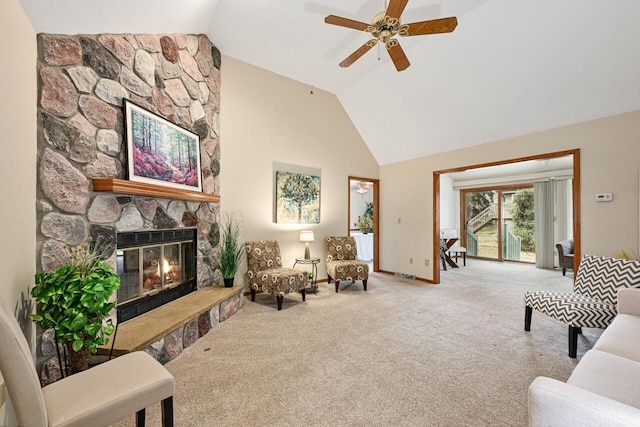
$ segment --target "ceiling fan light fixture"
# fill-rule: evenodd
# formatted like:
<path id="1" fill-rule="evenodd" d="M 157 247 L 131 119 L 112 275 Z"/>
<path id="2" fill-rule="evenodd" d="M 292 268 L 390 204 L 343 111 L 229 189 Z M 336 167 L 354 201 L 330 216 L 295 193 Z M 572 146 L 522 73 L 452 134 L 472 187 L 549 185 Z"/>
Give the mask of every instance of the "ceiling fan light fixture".
<path id="1" fill-rule="evenodd" d="M 400 22 L 398 18 L 393 18 L 388 16 L 384 10 L 375 16 L 372 21 L 372 25 L 368 26 L 366 31 L 372 34 L 373 37 L 377 39 L 386 39 L 395 36 L 399 31 L 400 26 Z"/>
<path id="2" fill-rule="evenodd" d="M 385 10 L 375 15 L 370 24 L 334 15 L 330 15 L 325 18 L 325 23 L 353 29 L 370 33 L 372 38 L 346 58 L 339 65 L 347 68 L 360 58 L 378 42 L 384 43 L 394 65 L 399 72 L 409 67 L 410 63 L 398 41 L 392 38 L 396 36 L 411 36 L 446 33 L 453 31 L 457 25 L 457 19 L 453 17 L 401 24 L 401 16 L 409 0 L 390 0 Z"/>

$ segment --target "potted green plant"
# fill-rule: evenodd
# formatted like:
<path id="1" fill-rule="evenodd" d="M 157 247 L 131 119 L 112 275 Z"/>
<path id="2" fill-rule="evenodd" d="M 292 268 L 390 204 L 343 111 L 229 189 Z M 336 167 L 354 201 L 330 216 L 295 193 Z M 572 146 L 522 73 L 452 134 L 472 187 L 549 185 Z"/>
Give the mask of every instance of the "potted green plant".
<path id="1" fill-rule="evenodd" d="M 89 353 L 96 353 L 98 346 L 108 343 L 108 336 L 114 332 L 113 322 L 108 316 L 117 303 L 111 300 L 114 292 L 120 287 L 120 279 L 112 267 L 101 258 L 95 246 L 84 244 L 72 249 L 69 262 L 52 272 L 44 271 L 35 274 L 35 286 L 30 293 L 39 305 L 39 311 L 29 317 L 44 330 L 54 329 L 56 342 L 64 345 L 68 354 L 69 373 L 75 373 L 88 368 Z M 60 366 L 64 366 L 58 351 Z"/>
<path id="2" fill-rule="evenodd" d="M 217 247 L 218 251 L 218 258 L 206 257 L 204 258 L 214 271 L 219 270 L 222 274 L 225 287 L 233 287 L 235 276 L 244 256 L 245 250 L 244 244 L 240 242 L 241 225 L 235 214 L 224 214 L 219 224 L 220 234 L 219 242 Z"/>

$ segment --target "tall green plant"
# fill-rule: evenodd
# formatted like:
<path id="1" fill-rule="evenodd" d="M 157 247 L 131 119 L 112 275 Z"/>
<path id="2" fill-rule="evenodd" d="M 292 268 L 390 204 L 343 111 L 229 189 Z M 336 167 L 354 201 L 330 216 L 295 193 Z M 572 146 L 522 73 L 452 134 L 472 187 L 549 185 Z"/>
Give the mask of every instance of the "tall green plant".
<path id="1" fill-rule="evenodd" d="M 53 272 L 45 271 L 35 274 L 35 286 L 30 293 L 39 305 L 39 312 L 29 317 L 44 330 L 53 328 L 58 342 L 65 344 L 70 342 L 75 352 L 87 347 L 95 354 L 98 346 L 108 343 L 108 336 L 115 330 L 112 321 L 108 316 L 110 312 L 116 305 L 115 301 L 109 301 L 120 285 L 120 279 L 109 264 L 103 261 L 96 250 L 85 244 L 73 249 L 68 263 Z"/>
<path id="2" fill-rule="evenodd" d="M 209 257 L 205 258 L 211 267 L 215 270 L 219 270 L 225 279 L 233 279 L 243 259 L 245 250 L 244 245 L 240 242 L 241 224 L 234 214 L 224 214 L 219 224 L 220 230 L 220 238 L 218 246 L 218 253 L 219 257 L 217 259 Z"/>

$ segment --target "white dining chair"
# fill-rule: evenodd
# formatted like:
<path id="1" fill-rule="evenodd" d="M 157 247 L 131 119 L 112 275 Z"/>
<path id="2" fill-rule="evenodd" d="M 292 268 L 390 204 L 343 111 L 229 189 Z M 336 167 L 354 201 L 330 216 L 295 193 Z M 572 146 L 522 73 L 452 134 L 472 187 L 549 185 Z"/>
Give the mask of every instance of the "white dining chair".
<path id="1" fill-rule="evenodd" d="M 175 389 L 175 381 L 172 375 L 157 361 L 147 353 L 140 351 L 127 354 L 68 377 L 41 388 L 30 349 L 15 317 L 6 310 L 4 303 L 0 299 L 0 368 L 19 425 L 36 427 L 59 426 L 107 426 L 136 412 L 136 426 L 145 426 L 145 408 L 161 401 L 163 426 L 173 427 L 173 397 Z"/>

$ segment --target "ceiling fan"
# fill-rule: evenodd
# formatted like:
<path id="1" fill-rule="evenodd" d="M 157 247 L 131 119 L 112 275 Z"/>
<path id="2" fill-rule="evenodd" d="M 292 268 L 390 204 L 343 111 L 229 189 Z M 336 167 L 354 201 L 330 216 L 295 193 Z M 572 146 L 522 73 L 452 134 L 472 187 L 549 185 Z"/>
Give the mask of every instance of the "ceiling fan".
<path id="1" fill-rule="evenodd" d="M 368 41 L 339 64 L 342 67 L 348 67 L 361 57 L 379 42 L 384 44 L 397 70 L 401 71 L 409 67 L 410 63 L 398 41 L 394 36 L 412 36 L 453 32 L 457 25 L 457 18 L 453 17 L 402 24 L 400 18 L 409 0 L 390 0 L 387 9 L 377 14 L 369 24 L 334 15 L 330 15 L 325 18 L 325 23 L 349 28 L 367 32 L 371 34 L 373 38 Z"/>

